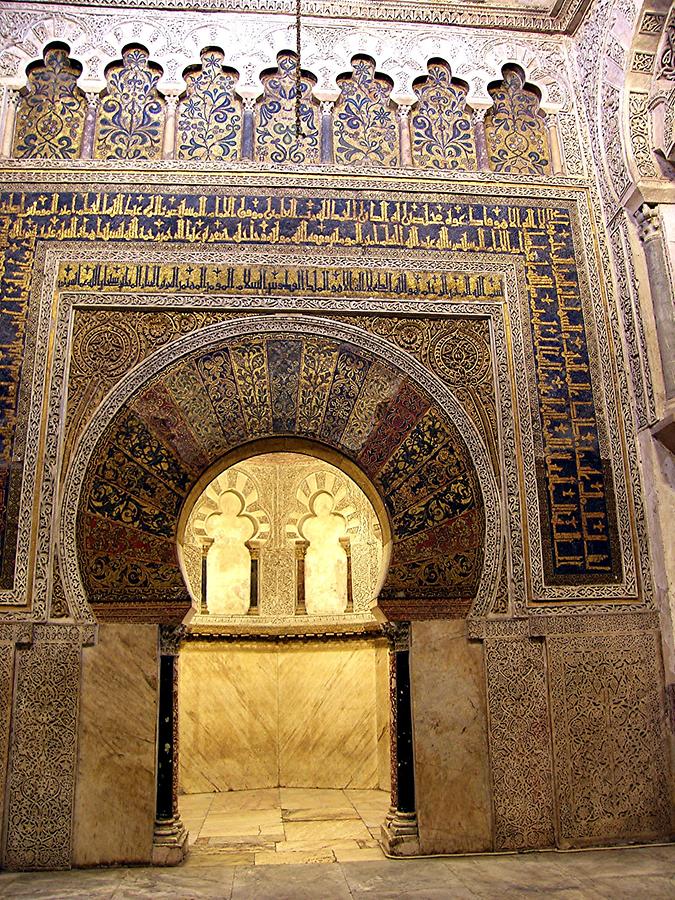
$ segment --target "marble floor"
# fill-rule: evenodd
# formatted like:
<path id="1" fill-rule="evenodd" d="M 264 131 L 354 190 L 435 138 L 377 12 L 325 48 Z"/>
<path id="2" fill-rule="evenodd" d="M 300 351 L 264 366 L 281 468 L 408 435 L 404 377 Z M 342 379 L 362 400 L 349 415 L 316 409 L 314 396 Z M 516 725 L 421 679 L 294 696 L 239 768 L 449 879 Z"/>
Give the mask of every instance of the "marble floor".
<path id="1" fill-rule="evenodd" d="M 377 841 L 379 830 L 389 806 L 389 792 L 374 790 L 339 790 L 292 788 L 267 789 L 204 794 L 181 795 L 179 805 L 184 823 L 190 834 L 191 852 L 188 865 L 208 865 L 226 856 L 238 865 L 301 864 L 377 860 L 385 859 Z"/>
<path id="2" fill-rule="evenodd" d="M 327 863 L 253 865 L 237 861 L 236 854 L 215 856 L 210 864 L 190 862 L 176 869 L 131 868 L 82 870 L 54 873 L 0 873 L 0 897 L 7 898 L 106 900 L 131 900 L 135 898 L 186 900 L 217 898 L 221 900 L 349 900 L 413 898 L 420 900 L 466 900 L 540 897 L 573 900 L 672 900 L 675 896 L 675 846 L 571 853 L 544 852 L 515 855 L 402 860 L 379 859 Z"/>

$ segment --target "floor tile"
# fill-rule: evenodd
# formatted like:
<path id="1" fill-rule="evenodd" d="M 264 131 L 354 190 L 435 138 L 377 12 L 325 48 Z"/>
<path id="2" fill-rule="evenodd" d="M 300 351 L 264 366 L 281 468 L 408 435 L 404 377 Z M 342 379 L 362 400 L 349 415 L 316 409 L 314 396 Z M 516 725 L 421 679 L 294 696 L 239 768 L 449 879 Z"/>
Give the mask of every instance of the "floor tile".
<path id="1" fill-rule="evenodd" d="M 285 822 L 284 829 L 288 841 L 299 842 L 305 841 L 309 842 L 328 841 L 346 839 L 354 839 L 371 840 L 371 835 L 361 819 L 353 819 L 349 820 L 290 822 Z"/>
<path id="2" fill-rule="evenodd" d="M 279 792 L 277 788 L 243 791 L 233 791 L 214 794 L 210 812 L 215 813 L 220 812 L 278 809 L 280 805 Z"/>
<path id="3" fill-rule="evenodd" d="M 245 868 L 236 870 L 232 896 L 232 900 L 301 900 L 351 900 L 351 896 L 341 869 L 338 865 L 318 865 L 306 864 L 278 866 L 257 865 L 253 868 Z"/>
<path id="4" fill-rule="evenodd" d="M 282 808 L 287 809 L 313 808 L 318 809 L 340 808 L 350 804 L 343 790 L 295 788 L 280 788 L 280 799 Z"/>
<path id="5" fill-rule="evenodd" d="M 588 878 L 587 885 L 598 898 L 611 898 L 611 900 L 636 900 L 641 897 L 647 900 L 673 900 L 675 896 L 675 877 L 665 873 L 660 875 L 652 874 L 638 876 L 632 875 L 625 875 L 612 877 Z"/>
<path id="6" fill-rule="evenodd" d="M 576 872 L 593 876 L 616 876 L 632 874 L 651 874 L 662 875 L 666 872 L 675 872 L 675 844 L 645 848 L 603 849 L 572 852 L 561 852 L 553 854 L 557 866 L 564 870 L 572 869 Z"/>
<path id="7" fill-rule="evenodd" d="M 65 900 L 72 898 L 91 898 L 97 900 L 110 900 L 125 877 L 127 870 L 120 869 L 80 870 L 61 872 L 26 872 L 13 875 L 6 882 L 4 875 L 0 883 L 0 897 L 33 898 L 39 900 L 43 898 L 57 898 Z"/>
<path id="8" fill-rule="evenodd" d="M 353 897 L 397 898 L 402 897 L 433 898 L 457 898 L 457 900 L 475 900 L 475 895 L 439 859 L 419 860 L 393 860 L 385 859 L 381 861 L 350 861 L 340 863 Z"/>
<path id="9" fill-rule="evenodd" d="M 307 821 L 321 821 L 352 820 L 361 816 L 351 804 L 345 806 L 290 809 L 282 808 L 282 817 L 284 822 Z"/>
<path id="10" fill-rule="evenodd" d="M 299 850 L 294 850 L 281 852 L 271 851 L 260 851 L 255 854 L 255 865 L 271 865 L 326 864 L 335 863 L 335 855 L 331 848 L 323 847 L 314 849 L 306 848 Z"/>
<path id="11" fill-rule="evenodd" d="M 225 867 L 215 867 L 195 866 L 188 868 L 184 867 L 168 869 L 150 869 L 130 870 L 113 896 L 115 900 L 124 900 L 141 897 L 151 897 L 155 900 L 163 900 L 169 898 L 188 900 L 192 898 L 212 898 L 220 900 L 230 900 L 235 869 Z"/>

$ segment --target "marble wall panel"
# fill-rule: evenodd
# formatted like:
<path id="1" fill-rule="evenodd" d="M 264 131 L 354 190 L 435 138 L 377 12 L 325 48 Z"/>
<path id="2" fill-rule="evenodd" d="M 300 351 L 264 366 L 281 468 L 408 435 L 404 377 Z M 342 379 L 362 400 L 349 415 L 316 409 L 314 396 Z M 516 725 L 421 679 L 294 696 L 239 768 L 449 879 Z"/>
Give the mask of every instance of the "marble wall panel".
<path id="1" fill-rule="evenodd" d="M 464 621 L 413 622 L 411 642 L 411 683 L 415 762 L 416 796 L 421 852 L 430 853 L 486 851 L 492 849 L 492 818 L 485 687 L 482 645 L 467 641 Z"/>
<path id="2" fill-rule="evenodd" d="M 391 743 L 390 726 L 391 721 L 390 698 L 389 665 L 389 647 L 385 644 L 377 646 L 375 653 L 376 703 L 377 737 L 378 771 L 378 787 L 382 790 L 389 790 L 391 781 L 390 758 Z"/>
<path id="3" fill-rule="evenodd" d="M 279 652 L 279 713 L 280 785 L 292 787 L 349 788 L 369 789 L 378 787 L 378 742 L 377 737 L 375 648 L 369 641 L 349 641 L 290 645 Z"/>
<path id="4" fill-rule="evenodd" d="M 262 642 L 188 642 L 181 650 L 179 658 L 179 710 L 180 790 L 186 793 L 263 788 L 277 786 L 279 769 L 277 744 L 278 710 L 277 685 L 277 650 L 274 644 Z"/>
<path id="5" fill-rule="evenodd" d="M 543 641 L 514 638 L 488 640 L 484 643 L 490 723 L 490 744 L 495 822 L 495 850 L 511 850 L 552 846 L 554 842 L 554 811 L 551 744 L 545 657 Z"/>
<path id="6" fill-rule="evenodd" d="M 345 640 L 274 644 L 265 641 L 229 642 L 189 642 L 181 649 L 179 689 L 180 767 L 181 792 L 190 793 L 217 790 L 264 788 L 276 786 L 338 788 L 388 788 L 388 687 L 381 660 L 386 658 L 386 644 L 369 640 Z"/>
<path id="7" fill-rule="evenodd" d="M 83 866 L 149 862 L 151 858 L 155 807 L 156 728 L 158 685 L 158 638 L 156 625 L 100 625 L 97 646 L 86 648 L 83 654 L 82 687 L 80 710 L 80 733 L 73 838 L 73 866 Z"/>

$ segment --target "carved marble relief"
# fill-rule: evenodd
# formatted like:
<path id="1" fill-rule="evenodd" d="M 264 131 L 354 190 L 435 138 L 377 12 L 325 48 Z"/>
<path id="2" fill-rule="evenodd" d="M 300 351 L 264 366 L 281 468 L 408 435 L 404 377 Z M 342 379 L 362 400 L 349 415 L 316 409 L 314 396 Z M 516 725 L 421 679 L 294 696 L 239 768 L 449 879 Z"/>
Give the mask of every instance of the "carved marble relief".
<path id="1" fill-rule="evenodd" d="M 609 836 L 616 840 L 652 840 L 665 837 L 670 831 L 669 767 L 665 743 L 662 680 L 658 632 L 633 633 L 553 635 L 546 640 L 549 667 L 553 728 L 553 746 L 559 810 L 559 838 L 563 846 L 581 846 L 596 843 Z"/>
<path id="2" fill-rule="evenodd" d="M 375 72 L 375 62 L 368 56 L 357 56 L 352 59 L 352 74 L 339 78 L 340 96 L 336 102 L 333 113 L 334 155 L 336 163 L 371 164 L 390 166 L 399 164 L 400 157 L 398 127 L 395 112 L 390 99 L 392 84 L 387 77 Z"/>
<path id="3" fill-rule="evenodd" d="M 71 823 L 77 748 L 77 721 L 82 639 L 80 629 L 72 627 L 44 626 L 36 630 L 35 642 L 31 647 L 20 650 L 17 655 L 17 680 L 13 714 L 11 763 L 7 795 L 7 840 L 5 848 L 5 866 L 14 869 L 48 869 L 69 868 L 71 860 Z"/>
<path id="4" fill-rule="evenodd" d="M 243 615 L 249 611 L 251 596 L 251 559 L 247 543 L 257 531 L 254 521 L 244 513 L 245 502 L 239 494 L 233 491 L 227 491 L 220 496 L 218 509 L 206 519 L 204 525 L 206 534 L 213 544 L 208 548 L 206 561 L 207 589 L 206 601 L 209 613 L 229 615 Z"/>
<path id="5" fill-rule="evenodd" d="M 219 48 L 209 48 L 201 52 L 201 66 L 189 68 L 184 74 L 187 89 L 180 101 L 178 111 L 176 156 L 181 159 L 208 160 L 237 160 L 241 153 L 242 127 L 242 104 L 235 91 L 238 75 L 235 71 L 224 66 L 224 54 Z"/>
<path id="6" fill-rule="evenodd" d="M 83 67 L 69 58 L 67 49 L 64 45 L 52 44 L 45 49 L 43 62 L 31 65 L 28 71 L 28 83 L 21 95 L 17 111 L 12 156 L 19 158 L 43 158 L 72 159 L 80 156 L 87 106 L 85 95 L 76 83 Z"/>
<path id="7" fill-rule="evenodd" d="M 98 159 L 158 159 L 161 155 L 161 145 L 164 120 L 164 102 L 156 87 L 162 71 L 149 62 L 147 50 L 139 46 L 130 46 L 123 51 L 121 63 L 110 66 L 106 73 L 107 87 L 99 108 L 96 127 L 94 156 Z"/>
<path id="8" fill-rule="evenodd" d="M 318 164 L 320 160 L 320 111 L 318 102 L 312 98 L 312 89 L 317 79 L 303 71 L 300 83 L 301 87 L 300 121 L 302 134 L 298 137 L 296 124 L 297 57 L 293 52 L 283 52 L 277 56 L 278 66 L 276 72 L 263 73 L 261 77 L 264 89 L 263 96 L 256 105 L 255 158 L 261 162 Z"/>
<path id="9" fill-rule="evenodd" d="M 348 563 L 346 550 L 340 539 L 346 538 L 346 522 L 342 516 L 334 512 L 335 499 L 328 491 L 320 491 L 312 498 L 310 506 L 311 513 L 298 528 L 308 544 L 305 555 L 305 604 L 308 614 L 319 613 L 341 615 L 346 611 L 348 600 Z"/>
<path id="10" fill-rule="evenodd" d="M 413 86 L 418 99 L 411 113 L 412 152 L 414 165 L 423 168 L 472 170 L 477 168 L 476 149 L 472 129 L 470 108 L 466 105 L 468 86 L 462 82 L 453 79 L 449 65 L 443 60 L 436 59 L 429 62 L 427 76 L 416 81 Z"/>
<path id="11" fill-rule="evenodd" d="M 542 114 L 539 109 L 539 97 L 535 89 L 525 83 L 524 71 L 517 66 L 505 66 L 502 71 L 504 80 L 488 86 L 494 104 L 485 115 L 485 128 L 490 168 L 496 172 L 519 174 L 548 174 L 550 170 L 550 160 L 546 128 Z"/>
<path id="12" fill-rule="evenodd" d="M 495 850 L 518 850 L 554 846 L 554 807 L 545 656 L 543 642 L 514 637 L 501 639 L 493 638 L 484 642 L 490 727 L 489 734 L 494 803 Z"/>
<path id="13" fill-rule="evenodd" d="M 10 733 L 12 710 L 15 648 L 14 641 L 1 641 L 0 646 L 0 799 L 0 809 L 4 809 L 4 802 L 10 742 Z M 0 865 L 2 860 L 0 855 Z"/>

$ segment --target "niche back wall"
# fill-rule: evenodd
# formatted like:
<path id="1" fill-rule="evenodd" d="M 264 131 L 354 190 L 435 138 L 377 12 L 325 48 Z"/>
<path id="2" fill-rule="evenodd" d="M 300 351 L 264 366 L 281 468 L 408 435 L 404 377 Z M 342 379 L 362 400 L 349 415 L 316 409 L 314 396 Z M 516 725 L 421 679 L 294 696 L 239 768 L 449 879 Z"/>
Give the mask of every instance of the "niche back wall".
<path id="1" fill-rule="evenodd" d="M 188 641 L 180 652 L 179 704 L 180 790 L 186 793 L 284 787 L 377 789 L 389 790 L 389 694 L 387 644 L 385 640 L 354 639 L 333 641 L 272 642 L 268 641 Z"/>

